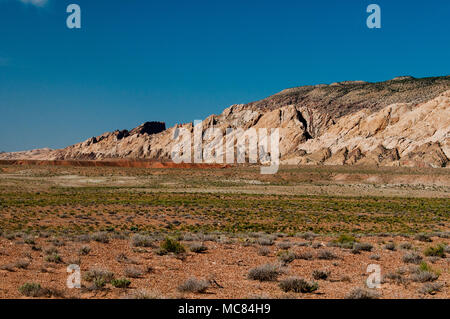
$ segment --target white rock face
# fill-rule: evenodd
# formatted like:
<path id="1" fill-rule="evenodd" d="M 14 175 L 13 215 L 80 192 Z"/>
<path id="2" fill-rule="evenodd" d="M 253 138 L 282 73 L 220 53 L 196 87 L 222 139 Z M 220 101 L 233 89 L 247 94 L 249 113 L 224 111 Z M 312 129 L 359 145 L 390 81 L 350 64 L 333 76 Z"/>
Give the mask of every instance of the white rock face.
<path id="1" fill-rule="evenodd" d="M 202 137 L 209 128 L 219 128 L 224 134 L 227 128 L 232 128 L 234 137 L 239 138 L 243 133 L 236 130 L 280 128 L 280 151 L 282 164 L 369 165 L 446 167 L 450 157 L 450 77 L 416 80 L 409 77 L 402 77 L 395 80 L 373 84 L 359 81 L 342 82 L 333 86 L 321 85 L 287 89 L 271 97 L 254 103 L 233 105 L 224 110 L 221 115 L 211 115 L 202 121 Z M 130 131 L 108 132 L 80 143 L 58 150 L 45 149 L 22 152 L 0 154 L 0 159 L 37 159 L 41 160 L 72 159 L 87 159 L 96 160 L 112 158 L 145 159 L 170 159 L 171 152 L 175 144 L 174 133 L 179 128 L 184 128 L 193 133 L 193 124 L 189 123 L 162 130 L 146 123 Z M 210 137 L 205 139 L 204 144 L 216 145 L 227 142 Z M 224 156 L 223 152 L 213 156 Z M 393 101 L 399 102 L 384 104 Z"/>

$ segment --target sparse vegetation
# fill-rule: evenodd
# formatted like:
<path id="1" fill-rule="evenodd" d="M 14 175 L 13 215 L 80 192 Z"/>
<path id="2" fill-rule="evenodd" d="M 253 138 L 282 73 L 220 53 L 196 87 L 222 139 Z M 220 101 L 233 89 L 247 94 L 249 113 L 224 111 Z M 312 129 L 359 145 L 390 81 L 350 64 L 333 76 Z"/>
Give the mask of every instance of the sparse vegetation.
<path id="1" fill-rule="evenodd" d="M 135 247 L 154 247 L 154 241 L 152 237 L 139 234 L 136 234 L 132 237 L 131 242 L 132 246 Z"/>
<path id="2" fill-rule="evenodd" d="M 48 296 L 49 294 L 49 290 L 42 288 L 40 284 L 36 283 L 26 283 L 19 287 L 19 292 L 23 295 L 29 297 L 41 297 Z"/>
<path id="3" fill-rule="evenodd" d="M 279 261 L 286 265 L 290 263 L 296 259 L 296 255 L 293 252 L 285 250 L 282 250 L 277 253 L 277 254 Z"/>
<path id="4" fill-rule="evenodd" d="M 139 278 L 143 276 L 144 272 L 142 269 L 135 267 L 128 267 L 124 269 L 124 275 L 131 278 Z"/>
<path id="5" fill-rule="evenodd" d="M 99 232 L 92 234 L 91 239 L 97 242 L 104 243 L 109 243 L 109 236 L 107 232 Z"/>
<path id="6" fill-rule="evenodd" d="M 259 247 L 258 250 L 258 255 L 263 256 L 268 256 L 270 253 L 270 249 L 267 247 Z"/>
<path id="7" fill-rule="evenodd" d="M 248 278 L 253 280 L 264 281 L 275 281 L 281 273 L 280 267 L 277 265 L 270 264 L 266 264 L 261 266 L 251 269 L 248 274 Z"/>
<path id="8" fill-rule="evenodd" d="M 117 288 L 127 288 L 131 285 L 131 281 L 125 278 L 121 278 L 117 279 L 112 279 L 111 282 L 112 286 L 116 287 Z"/>
<path id="9" fill-rule="evenodd" d="M 208 289 L 210 285 L 209 281 L 203 279 L 189 278 L 184 282 L 180 285 L 178 286 L 178 290 L 181 292 L 200 293 L 204 293 Z"/>
<path id="10" fill-rule="evenodd" d="M 297 293 L 311 293 L 317 290 L 319 286 L 316 282 L 309 282 L 301 278 L 295 277 L 291 277 L 281 281 L 279 284 L 280 288 L 285 292 L 289 292 L 291 291 Z"/>
<path id="11" fill-rule="evenodd" d="M 85 256 L 89 254 L 91 250 L 90 246 L 86 245 L 85 245 L 81 247 L 79 251 L 79 254 L 83 256 Z"/>
<path id="12" fill-rule="evenodd" d="M 317 270 L 317 269 L 313 271 L 312 275 L 315 280 L 326 280 L 329 276 L 330 275 L 330 271 L 324 270 Z"/>
<path id="13" fill-rule="evenodd" d="M 186 250 L 184 246 L 178 241 L 170 237 L 166 237 L 166 239 L 161 243 L 160 248 L 160 253 L 162 254 L 171 253 L 180 254 L 185 252 Z"/>
<path id="14" fill-rule="evenodd" d="M 445 246 L 441 244 L 438 245 L 432 248 L 431 246 L 425 249 L 424 254 L 426 256 L 431 256 L 445 258 Z"/>
<path id="15" fill-rule="evenodd" d="M 381 296 L 378 293 L 372 290 L 370 290 L 366 288 L 355 288 L 345 297 L 348 299 L 377 299 Z"/>
<path id="16" fill-rule="evenodd" d="M 111 272 L 107 270 L 94 268 L 95 269 L 91 269 L 86 272 L 84 272 L 83 279 L 89 282 L 95 282 L 100 285 L 98 286 L 102 287 L 107 283 L 111 282 L 112 279 L 114 279 L 114 274 Z"/>
<path id="17" fill-rule="evenodd" d="M 419 293 L 433 295 L 439 292 L 440 292 L 444 285 L 442 283 L 432 282 L 433 283 L 427 282 L 419 289 Z"/>
<path id="18" fill-rule="evenodd" d="M 408 252 L 410 253 L 406 253 L 403 257 L 403 262 L 408 263 L 416 264 L 420 264 L 420 263 L 423 259 L 423 257 L 418 254 L 414 252 Z"/>
<path id="19" fill-rule="evenodd" d="M 319 250 L 318 256 L 317 254 L 318 259 L 327 260 L 331 260 L 339 258 L 331 251 L 327 250 L 321 250 L 320 252 Z"/>

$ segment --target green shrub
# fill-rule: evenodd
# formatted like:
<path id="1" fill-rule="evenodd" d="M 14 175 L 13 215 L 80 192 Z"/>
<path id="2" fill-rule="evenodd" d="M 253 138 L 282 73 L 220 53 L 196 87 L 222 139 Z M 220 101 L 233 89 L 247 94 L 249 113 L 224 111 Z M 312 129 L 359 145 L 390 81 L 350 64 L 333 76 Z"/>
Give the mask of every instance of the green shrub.
<path id="1" fill-rule="evenodd" d="M 111 280 L 111 283 L 114 287 L 119 288 L 128 288 L 130 286 L 131 282 L 130 280 L 123 278 L 119 278 L 121 279 L 115 279 Z"/>
<path id="2" fill-rule="evenodd" d="M 178 241 L 172 238 L 168 237 L 166 237 L 166 239 L 160 244 L 161 252 L 170 253 L 170 252 L 173 253 L 177 254 L 184 253 L 186 250 L 184 246 Z"/>
<path id="3" fill-rule="evenodd" d="M 294 291 L 292 292 L 301 293 L 310 293 L 315 291 L 319 288 L 318 283 L 314 282 L 309 282 L 301 278 L 295 277 L 291 277 L 281 281 L 279 284 L 280 288 L 285 292 Z"/>
<path id="4" fill-rule="evenodd" d="M 335 243 L 343 245 L 347 245 L 355 243 L 356 241 L 355 237 L 354 237 L 351 235 L 342 234 L 335 240 L 334 241 Z"/>
<path id="5" fill-rule="evenodd" d="M 89 282 L 93 282 L 97 281 L 99 283 L 103 281 L 105 284 L 111 282 L 114 278 L 114 274 L 111 272 L 107 270 L 99 269 L 91 269 L 83 274 L 83 279 Z"/>
<path id="6" fill-rule="evenodd" d="M 48 290 L 44 288 L 42 288 L 40 284 L 36 283 L 26 283 L 19 288 L 19 292 L 23 295 L 29 297 L 42 297 L 48 295 Z"/>
<path id="7" fill-rule="evenodd" d="M 445 258 L 445 246 L 441 244 L 440 244 L 435 247 L 433 247 L 431 246 L 425 249 L 424 254 L 426 256 L 433 256 L 438 257 Z"/>
<path id="8" fill-rule="evenodd" d="M 56 253 L 52 253 L 54 254 L 47 255 L 45 258 L 45 261 L 55 263 L 60 263 L 62 262 L 62 258 Z"/>

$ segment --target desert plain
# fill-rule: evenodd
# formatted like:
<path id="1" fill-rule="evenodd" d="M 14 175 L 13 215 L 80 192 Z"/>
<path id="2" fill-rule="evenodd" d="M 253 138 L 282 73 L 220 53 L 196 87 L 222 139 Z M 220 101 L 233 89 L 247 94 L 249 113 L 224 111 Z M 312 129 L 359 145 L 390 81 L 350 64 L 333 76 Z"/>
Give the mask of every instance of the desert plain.
<path id="1" fill-rule="evenodd" d="M 260 175 L 259 166 L 188 168 L 92 167 L 36 165 L 8 165 L 3 163 L 0 168 L 0 298 L 297 298 L 450 298 L 450 170 L 443 168 L 374 167 L 358 166 L 282 166 L 276 175 Z M 68 265 L 80 266 L 81 288 L 68 288 Z M 368 265 L 379 267 L 379 288 L 367 288 Z"/>

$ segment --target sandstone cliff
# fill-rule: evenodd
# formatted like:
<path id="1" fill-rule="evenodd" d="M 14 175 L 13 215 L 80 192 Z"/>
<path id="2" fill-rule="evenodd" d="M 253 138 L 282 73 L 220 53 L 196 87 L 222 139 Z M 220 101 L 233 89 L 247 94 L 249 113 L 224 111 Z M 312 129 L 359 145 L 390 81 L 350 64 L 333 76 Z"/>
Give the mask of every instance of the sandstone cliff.
<path id="1" fill-rule="evenodd" d="M 365 165 L 446 167 L 450 157 L 450 76 L 432 78 L 416 79 L 409 77 L 399 77 L 386 82 L 372 83 L 357 81 L 344 82 L 327 85 L 306 86 L 289 89 L 257 102 L 230 106 L 219 115 L 212 115 L 202 121 L 203 133 L 209 128 L 241 128 L 245 130 L 251 128 L 280 128 L 280 149 L 282 164 Z M 69 160 L 125 158 L 132 159 L 169 159 L 174 142 L 173 138 L 176 130 L 181 127 L 193 131 L 193 123 L 185 124 L 166 129 L 164 123 L 156 122 L 148 122 L 132 130 L 109 132 L 63 149 L 55 150 L 43 149 L 24 152 L 0 154 L 0 159 L 20 159 Z"/>

